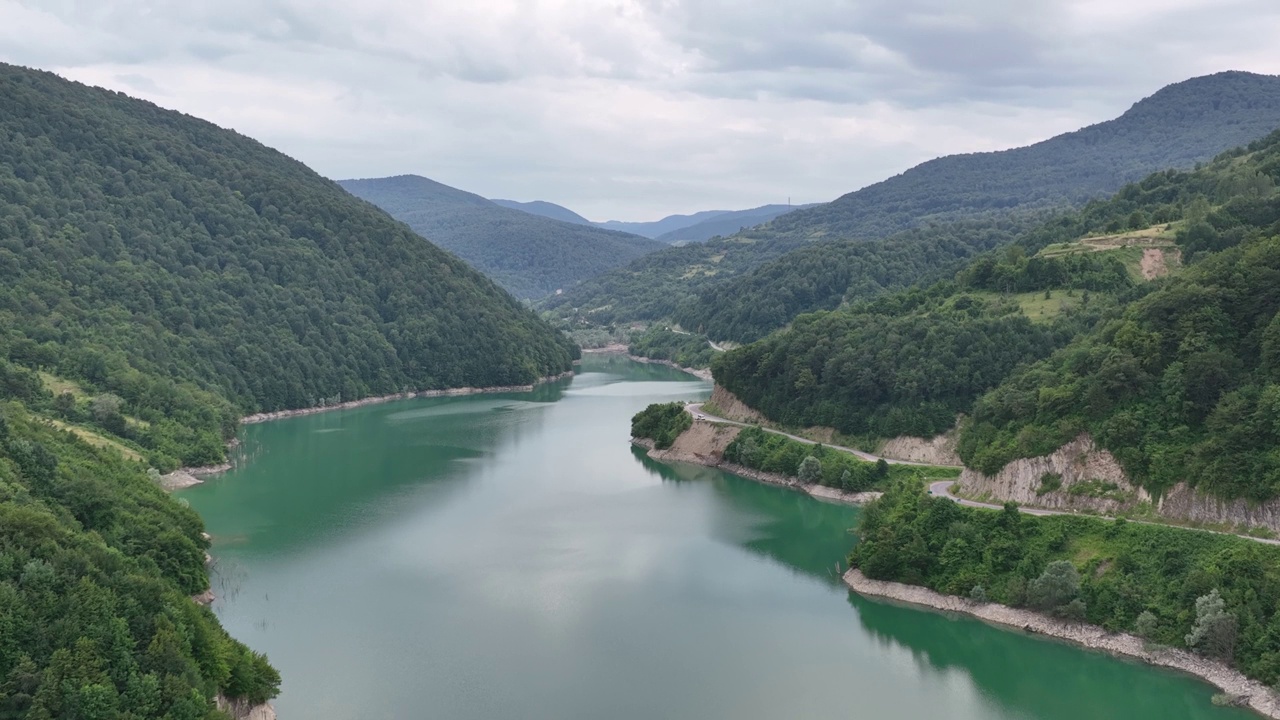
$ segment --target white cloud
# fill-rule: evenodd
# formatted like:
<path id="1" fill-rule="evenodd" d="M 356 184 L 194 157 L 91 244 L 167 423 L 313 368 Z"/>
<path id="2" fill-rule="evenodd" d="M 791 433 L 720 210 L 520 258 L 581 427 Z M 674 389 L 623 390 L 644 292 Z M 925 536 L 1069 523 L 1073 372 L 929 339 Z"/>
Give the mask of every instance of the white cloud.
<path id="1" fill-rule="evenodd" d="M 415 172 L 487 196 L 558 201 L 592 218 L 641 219 L 708 208 L 827 200 L 940 154 L 1017 146 L 1116 115 L 1167 83 L 1228 68 L 1280 73 L 1272 39 L 1280 35 L 1280 10 L 1269 0 L 988 0 L 963 4 L 941 0 L 793 0 L 787 3 L 716 0 L 363 0 L 358 3 L 329 0 L 98 0 L 0 0 L 0 43 L 7 61 L 47 68 L 76 79 L 125 91 L 239 130 L 302 160 L 331 178 Z"/>

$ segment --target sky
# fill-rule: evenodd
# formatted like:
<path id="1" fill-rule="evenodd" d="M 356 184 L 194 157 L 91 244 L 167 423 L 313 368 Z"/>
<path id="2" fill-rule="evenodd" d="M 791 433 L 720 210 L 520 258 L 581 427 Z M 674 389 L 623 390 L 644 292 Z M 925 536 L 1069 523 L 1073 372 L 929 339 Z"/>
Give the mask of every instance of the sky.
<path id="1" fill-rule="evenodd" d="M 0 60 L 50 70 L 68 78 L 128 93 L 227 126 L 283 151 L 333 179 L 416 173 L 487 197 L 557 202 L 593 219 L 652 220 L 676 212 L 827 201 L 940 155 L 1017 147 L 1117 116 L 1138 100 L 1175 81 L 1229 69 L 1280 74 L 1280 2 L 1269 0 L 538 0 L 0 0 Z"/>

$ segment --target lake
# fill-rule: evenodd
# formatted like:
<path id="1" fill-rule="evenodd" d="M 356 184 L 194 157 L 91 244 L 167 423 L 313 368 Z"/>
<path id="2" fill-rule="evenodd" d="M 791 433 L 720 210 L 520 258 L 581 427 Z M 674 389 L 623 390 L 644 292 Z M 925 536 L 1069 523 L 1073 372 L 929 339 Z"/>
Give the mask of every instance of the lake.
<path id="1" fill-rule="evenodd" d="M 442 718 L 665 718 L 1142 719 L 1253 718 L 1243 711 L 1212 707 L 1212 688 L 1192 679 L 984 624 L 859 598 L 840 584 L 836 568 L 851 547 L 858 511 L 706 468 L 656 463 L 628 444 L 630 417 L 650 403 L 705 398 L 712 386 L 672 369 L 612 356 L 587 356 L 576 377 L 525 393 L 409 400 L 247 426 L 236 470 L 180 493 L 201 513 L 214 540 L 216 611 L 231 634 L 270 656 L 285 678 L 276 706 L 283 720 Z"/>

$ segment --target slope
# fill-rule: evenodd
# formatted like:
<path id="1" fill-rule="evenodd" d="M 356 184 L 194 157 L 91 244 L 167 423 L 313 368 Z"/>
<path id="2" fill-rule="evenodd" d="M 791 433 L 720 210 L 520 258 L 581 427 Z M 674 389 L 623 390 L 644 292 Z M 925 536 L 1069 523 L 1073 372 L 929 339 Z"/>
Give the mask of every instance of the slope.
<path id="1" fill-rule="evenodd" d="M 657 221 L 635 222 L 610 220 L 596 224 L 603 228 L 628 232 L 655 239 L 664 234 L 695 225 L 728 212 L 720 210 L 711 210 L 698 212 L 688 215 L 670 215 Z"/>
<path id="2" fill-rule="evenodd" d="M 810 205 L 799 206 L 783 205 L 766 205 L 746 210 L 724 212 L 692 225 L 666 232 L 656 238 L 660 241 L 673 244 L 704 241 L 717 236 L 727 236 L 768 222 L 779 216 Z"/>
<path id="3" fill-rule="evenodd" d="M 116 423 L 115 429 L 140 446 L 155 467 L 217 462 L 240 413 L 292 408 L 417 388 L 524 384 L 569 369 L 576 349 L 484 277 L 298 162 L 231 131 L 121 95 L 65 81 L 51 74 L 2 65 L 0 75 L 0 202 L 0 357 L 78 381 L 94 394 L 115 394 L 122 403 L 120 413 L 147 421 L 145 425 Z"/>
<path id="4" fill-rule="evenodd" d="M 960 436 L 961 457 L 973 468 L 992 474 L 1012 459 L 1048 454 L 1087 430 L 1120 461 L 1129 477 L 1155 494 L 1184 479 L 1218 497 L 1263 500 L 1280 495 L 1280 466 L 1276 465 L 1275 375 L 1280 247 L 1280 132 L 1191 172 L 1164 171 L 1021 236 L 1013 246 L 981 255 L 949 281 L 828 312 L 800 316 L 790 328 L 716 358 L 712 365 L 716 381 L 773 420 L 792 425 L 829 425 L 849 435 L 880 438 L 902 434 L 929 436 L 950 429 L 958 412 L 971 416 Z M 1168 279 L 1158 277 L 1181 259 L 1191 264 Z"/>
<path id="5" fill-rule="evenodd" d="M 831 308 L 866 295 L 865 252 L 853 246 L 903 230 L 933 246 L 931 227 L 955 236 L 958 222 L 971 236 L 986 222 L 995 234 L 1033 227 L 1054 211 L 1118 190 L 1125 182 L 1166 167 L 1184 168 L 1260 137 L 1280 126 L 1280 78 L 1232 72 L 1188 80 L 1168 87 L 1133 106 L 1123 117 L 1024 148 L 995 153 L 951 156 L 923 164 L 899 176 L 825 204 L 788 213 L 767 224 L 719 241 L 662 251 L 604 275 L 547 304 L 562 315 L 567 307 L 589 321 L 596 310 L 609 322 L 657 319 L 674 315 L 688 328 L 700 327 L 715 340 L 754 340 L 805 311 Z M 980 239 L 963 252 L 936 254 L 936 259 L 947 265 L 991 245 Z M 889 288 L 921 280 L 920 275 L 877 277 L 870 286 Z M 758 317 L 752 307 L 770 308 Z"/>
<path id="6" fill-rule="evenodd" d="M 556 204 L 544 201 L 535 201 L 525 202 L 501 199 L 492 199 L 491 201 L 499 206 L 574 224 L 589 225 L 593 223 L 569 209 Z"/>
<path id="7" fill-rule="evenodd" d="M 517 296 L 530 299 L 544 297 L 665 246 L 661 243 L 634 235 L 559 221 L 504 207 L 476 195 L 417 176 L 400 176 L 388 178 L 339 181 L 345 190 L 376 205 L 411 227 L 414 231 L 453 252 Z"/>

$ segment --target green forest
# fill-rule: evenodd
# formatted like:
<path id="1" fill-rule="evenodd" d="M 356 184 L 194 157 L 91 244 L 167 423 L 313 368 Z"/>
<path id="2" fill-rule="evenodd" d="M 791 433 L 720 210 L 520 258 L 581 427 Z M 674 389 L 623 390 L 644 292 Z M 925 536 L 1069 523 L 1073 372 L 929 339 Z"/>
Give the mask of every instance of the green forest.
<path id="1" fill-rule="evenodd" d="M 114 93 L 67 82 L 48 74 L 4 66 L 0 68 L 0 151 L 6 159 L 0 173 L 0 359 L 76 380 L 94 393 L 112 393 L 123 400 L 123 413 L 149 422 L 135 437 L 158 468 L 216 462 L 239 414 L 304 407 L 414 389 L 525 384 L 569 369 L 578 349 L 483 276 L 294 160 L 233 132 Z"/>
<path id="2" fill-rule="evenodd" d="M 902 174 L 824 204 L 784 214 L 771 222 L 727 238 L 658 251 L 587 281 L 542 304 L 565 329 L 639 321 L 671 321 L 716 340 L 751 341 L 783 326 L 802 313 L 829 309 L 953 273 L 967 259 L 1049 225 L 1054 218 L 1065 224 L 1046 235 L 1068 241 L 1082 234 L 1065 209 L 1084 206 L 1156 171 L 1187 168 L 1262 137 L 1280 125 L 1280 79 L 1232 71 L 1175 84 L 1139 102 L 1121 117 L 1027 147 L 1002 152 L 951 156 L 925 163 Z M 1130 217 L 1107 218 L 1119 228 Z"/>
<path id="3" fill-rule="evenodd" d="M 892 481 L 908 481 L 919 483 L 924 479 L 957 478 L 961 470 L 954 468 L 886 463 L 883 459 L 873 462 L 864 460 L 850 453 L 818 444 L 808 444 L 756 427 L 748 427 L 743 429 L 724 451 L 726 461 L 764 472 L 795 478 L 802 483 L 822 485 L 849 492 L 859 492 L 884 489 Z"/>
<path id="4" fill-rule="evenodd" d="M 1133 633 L 1155 644 L 1184 648 L 1230 663 L 1247 675 L 1272 686 L 1280 677 L 1280 548 L 1229 535 L 1078 516 L 1030 516 L 1009 505 L 1001 512 L 963 507 L 950 500 L 928 496 L 920 482 L 894 482 L 884 496 L 864 508 L 858 529 L 859 541 L 848 561 L 870 578 L 926 586 L 938 592 L 1033 609 L 1070 619 L 1086 621 L 1111 631 Z"/>
<path id="5" fill-rule="evenodd" d="M 277 695 L 280 678 L 268 661 L 226 635 L 213 614 L 189 598 L 208 589 L 202 520 L 159 489 L 159 474 L 179 466 L 219 463 L 243 413 L 309 407 L 404 390 L 523 384 L 570 369 L 579 349 L 491 281 L 296 161 L 229 130 L 119 94 L 69 82 L 47 73 L 0 64 L 0 327 L 0 718 L 214 720 L 216 695 L 261 702 Z"/>
<path id="6" fill-rule="evenodd" d="M 668 247 L 667 243 L 627 233 L 559 220 L 500 205 L 475 195 L 415 175 L 385 178 L 341 181 L 342 188 L 376 205 L 436 245 L 454 253 L 520 299 L 541 299 L 640 257 Z"/>
<path id="7" fill-rule="evenodd" d="M 828 312 L 799 316 L 790 328 L 715 358 L 712 365 L 716 381 L 776 422 L 791 426 L 824 425 L 856 436 L 934 435 L 951 427 L 964 414 L 959 452 L 968 465 L 990 474 L 1013 459 L 1047 454 L 1085 430 L 1116 455 L 1131 478 L 1156 492 L 1184 480 L 1224 497 L 1272 498 L 1280 491 L 1280 468 L 1267 450 L 1280 439 L 1270 418 L 1274 323 L 1280 235 L 1280 132 L 1191 172 L 1163 171 L 1021 235 L 1013 245 L 978 256 L 951 279 Z M 1187 268 L 1171 276 L 1147 281 L 1137 270 L 1146 252 L 1179 253 Z"/>

